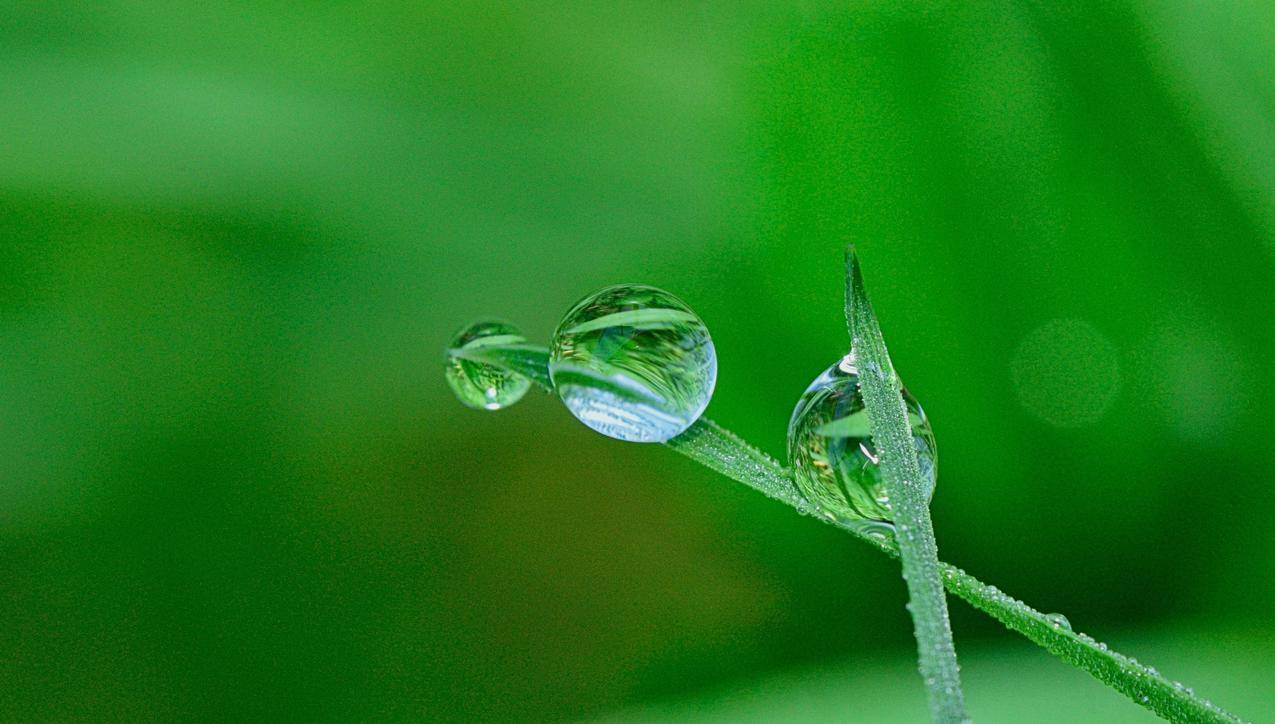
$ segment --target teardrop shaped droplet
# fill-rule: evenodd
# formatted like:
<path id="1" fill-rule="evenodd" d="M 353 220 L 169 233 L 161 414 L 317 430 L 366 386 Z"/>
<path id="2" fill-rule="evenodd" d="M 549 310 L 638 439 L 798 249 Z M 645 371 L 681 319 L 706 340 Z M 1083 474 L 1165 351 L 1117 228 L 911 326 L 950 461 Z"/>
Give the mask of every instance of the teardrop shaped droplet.
<path id="1" fill-rule="evenodd" d="M 515 327 L 503 321 L 486 320 L 471 324 L 459 331 L 452 341 L 445 362 L 445 378 L 458 399 L 465 405 L 473 409 L 498 410 L 512 405 L 521 399 L 530 387 L 530 380 L 526 377 L 483 362 L 464 358 L 465 352 L 480 349 L 487 346 L 524 343 L 525 339 Z"/>
<path id="2" fill-rule="evenodd" d="M 1050 613 L 1045 615 L 1046 620 L 1048 621 L 1054 629 L 1061 629 L 1070 630 L 1071 626 L 1067 617 L 1059 613 Z"/>
<path id="3" fill-rule="evenodd" d="M 587 426 L 609 437 L 636 442 L 663 442 L 683 432 L 701 416 L 713 394 L 717 368 L 715 349 L 705 324 L 686 304 L 667 292 L 650 286 L 625 284 L 605 288 L 579 301 L 565 316 L 553 337 L 549 369 L 556 391 L 571 412 Z"/>
<path id="4" fill-rule="evenodd" d="M 788 450 L 797 488 L 813 505 L 847 523 L 867 521 L 892 522 L 892 514 L 859 383 L 858 371 L 852 354 L 848 355 L 813 381 L 795 406 L 788 430 Z M 918 402 L 904 388 L 903 395 L 928 500 L 933 494 L 937 463 L 936 444 L 929 422 Z"/>

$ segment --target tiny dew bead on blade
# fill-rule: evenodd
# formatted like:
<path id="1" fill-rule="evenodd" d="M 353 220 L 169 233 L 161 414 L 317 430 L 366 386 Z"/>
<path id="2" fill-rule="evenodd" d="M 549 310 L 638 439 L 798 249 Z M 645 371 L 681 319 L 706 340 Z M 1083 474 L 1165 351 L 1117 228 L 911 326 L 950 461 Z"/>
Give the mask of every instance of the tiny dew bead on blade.
<path id="1" fill-rule="evenodd" d="M 685 303 L 661 289 L 644 285 L 626 284 L 607 287 L 582 299 L 565 316 L 554 335 L 550 353 L 549 371 L 557 394 L 575 417 L 597 432 L 621 440 L 637 442 L 664 442 L 686 430 L 702 415 L 712 395 L 716 379 L 717 364 L 714 346 L 705 324 Z"/>
<path id="2" fill-rule="evenodd" d="M 825 515 L 845 522 L 890 524 L 893 518 L 877 454 L 872 441 L 868 415 L 860 388 L 859 372 L 852 352 L 814 380 L 797 403 L 789 424 L 788 447 L 795 482 L 800 492 Z M 917 400 L 904 388 L 902 394 L 928 500 L 934 493 L 937 460 L 935 439 L 929 422 Z"/>
<path id="3" fill-rule="evenodd" d="M 452 340 L 445 361 L 445 378 L 457 398 L 467 407 L 483 410 L 498 410 L 516 403 L 525 395 L 531 384 L 530 380 L 526 377 L 480 361 L 465 358 L 465 352 L 474 352 L 489 346 L 525 343 L 524 337 L 513 325 L 499 320 L 483 320 L 469 325 L 459 331 Z"/>

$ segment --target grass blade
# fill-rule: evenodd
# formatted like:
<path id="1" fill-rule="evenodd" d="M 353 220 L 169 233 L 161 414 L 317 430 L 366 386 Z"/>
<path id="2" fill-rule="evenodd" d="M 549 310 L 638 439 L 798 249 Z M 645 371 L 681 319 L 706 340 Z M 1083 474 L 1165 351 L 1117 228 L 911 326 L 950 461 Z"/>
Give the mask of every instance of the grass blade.
<path id="1" fill-rule="evenodd" d="M 896 528 L 903 574 L 909 593 L 909 606 L 917 642 L 919 669 L 926 687 L 932 719 L 937 722 L 961 722 L 967 720 L 958 667 L 925 488 L 901 389 L 863 283 L 858 261 L 852 246 L 846 257 L 846 319 L 859 372 L 860 386 Z"/>
<path id="2" fill-rule="evenodd" d="M 1108 686 L 1165 719 L 1177 722 L 1240 722 L 1238 718 L 1196 694 L 1193 690 L 1079 632 L 1055 625 L 1045 614 L 985 583 L 951 564 L 940 563 L 944 588 L 1057 657 L 1085 671 Z M 793 485 L 790 471 L 779 462 L 706 417 L 702 417 L 690 428 L 664 445 L 733 480 L 754 489 L 821 522 L 838 527 L 885 554 L 897 558 L 899 554 L 893 543 L 854 526 L 831 521 L 816 512 Z M 486 347 L 472 352 L 448 352 L 524 374 L 545 391 L 553 391 L 548 371 L 549 353 L 547 347 L 525 344 Z"/>

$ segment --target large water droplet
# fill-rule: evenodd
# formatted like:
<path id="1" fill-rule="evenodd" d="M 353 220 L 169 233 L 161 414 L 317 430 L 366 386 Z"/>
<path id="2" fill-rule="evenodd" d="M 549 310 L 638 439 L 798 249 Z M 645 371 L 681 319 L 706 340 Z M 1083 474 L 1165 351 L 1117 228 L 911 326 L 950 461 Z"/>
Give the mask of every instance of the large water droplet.
<path id="1" fill-rule="evenodd" d="M 717 366 L 714 347 L 705 324 L 689 307 L 668 292 L 644 285 L 616 285 L 600 290 L 577 303 L 562 320 L 553 338 L 549 370 L 557 393 L 573 414 L 589 427 L 605 435 L 625 441 L 663 442 L 683 432 L 704 412 L 715 386 Z"/>
<path id="2" fill-rule="evenodd" d="M 788 450 L 796 484 L 801 493 L 815 506 L 849 523 L 868 521 L 891 522 L 892 516 L 877 453 L 872 441 L 868 416 L 860 389 L 858 370 L 852 355 L 848 355 L 813 381 L 795 406 L 788 430 Z M 918 402 L 904 389 L 903 395 L 928 501 L 934 490 L 937 460 L 935 440 L 929 422 Z"/>
<path id="3" fill-rule="evenodd" d="M 492 365 L 464 358 L 463 353 L 494 345 L 517 344 L 526 342 L 516 328 L 506 322 L 487 320 L 474 323 L 460 330 L 452 341 L 445 363 L 445 378 L 458 399 L 467 406 L 475 409 L 496 410 L 512 405 L 522 398 L 532 384 L 528 378 Z"/>

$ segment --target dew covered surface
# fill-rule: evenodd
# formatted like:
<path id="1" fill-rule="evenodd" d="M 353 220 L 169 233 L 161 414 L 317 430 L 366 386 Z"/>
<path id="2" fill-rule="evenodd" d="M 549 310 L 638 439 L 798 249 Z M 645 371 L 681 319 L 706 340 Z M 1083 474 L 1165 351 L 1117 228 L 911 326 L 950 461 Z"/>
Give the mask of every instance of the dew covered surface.
<path id="1" fill-rule="evenodd" d="M 717 375 L 717 356 L 706 325 L 687 305 L 666 291 L 643 285 L 627 284 L 607 287 L 581 300 L 565 315 L 553 337 L 549 369 L 556 391 L 570 411 L 589 427 L 609 437 L 636 442 L 663 442 L 686 430 L 705 410 L 713 393 Z"/>

